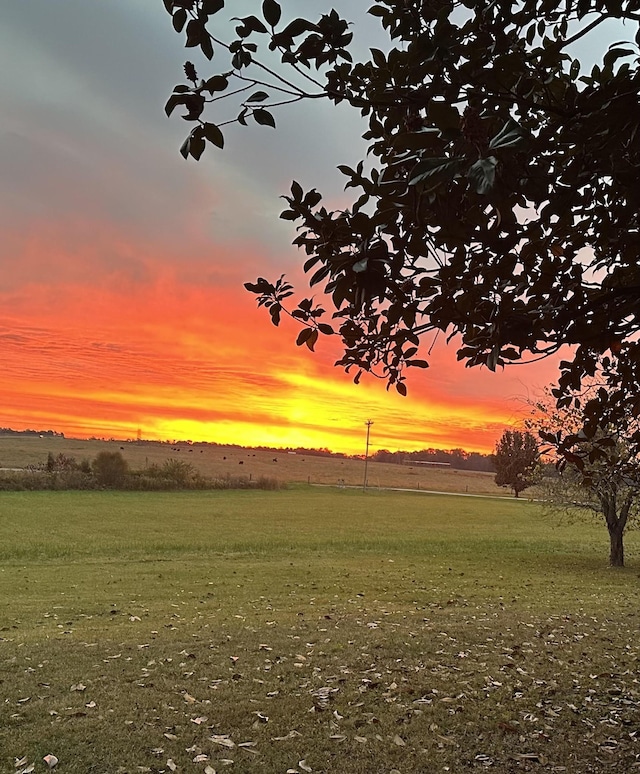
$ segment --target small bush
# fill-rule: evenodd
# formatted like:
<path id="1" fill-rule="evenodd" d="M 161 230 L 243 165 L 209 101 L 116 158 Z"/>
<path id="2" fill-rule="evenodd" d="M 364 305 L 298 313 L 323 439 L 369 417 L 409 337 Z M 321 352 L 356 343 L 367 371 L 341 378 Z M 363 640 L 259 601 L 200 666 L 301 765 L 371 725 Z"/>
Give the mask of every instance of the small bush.
<path id="1" fill-rule="evenodd" d="M 116 488 L 121 487 L 128 473 L 128 464 L 121 453 L 119 451 L 115 452 L 101 451 L 94 459 L 92 465 L 92 470 L 98 484 L 102 486 Z"/>

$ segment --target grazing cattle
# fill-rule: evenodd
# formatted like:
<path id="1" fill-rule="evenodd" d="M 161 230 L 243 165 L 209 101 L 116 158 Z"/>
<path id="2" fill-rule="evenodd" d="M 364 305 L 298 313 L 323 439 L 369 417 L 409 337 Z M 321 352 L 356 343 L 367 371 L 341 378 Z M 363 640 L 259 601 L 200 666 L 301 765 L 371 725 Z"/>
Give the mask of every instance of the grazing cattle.
<path id="1" fill-rule="evenodd" d="M 244 464 L 244 461 L 238 461 L 240 462 L 237 464 L 242 465 Z"/>
<path id="2" fill-rule="evenodd" d="M 226 460 L 227 459 L 226 456 L 223 456 L 223 460 Z"/>
<path id="3" fill-rule="evenodd" d="M 275 463 L 277 463 L 278 459 L 277 461 L 277 458 L 273 458 L 272 462 L 273 461 Z"/>

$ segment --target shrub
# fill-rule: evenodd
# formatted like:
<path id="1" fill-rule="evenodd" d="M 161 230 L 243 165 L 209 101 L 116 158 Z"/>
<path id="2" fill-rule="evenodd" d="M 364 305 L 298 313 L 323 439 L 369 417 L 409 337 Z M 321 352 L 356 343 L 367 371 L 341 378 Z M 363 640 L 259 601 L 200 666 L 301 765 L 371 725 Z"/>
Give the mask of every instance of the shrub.
<path id="1" fill-rule="evenodd" d="M 121 487 L 128 473 L 128 465 L 122 454 L 119 451 L 115 452 L 101 451 L 94 459 L 92 465 L 92 470 L 98 484 L 102 486 L 111 487 Z"/>

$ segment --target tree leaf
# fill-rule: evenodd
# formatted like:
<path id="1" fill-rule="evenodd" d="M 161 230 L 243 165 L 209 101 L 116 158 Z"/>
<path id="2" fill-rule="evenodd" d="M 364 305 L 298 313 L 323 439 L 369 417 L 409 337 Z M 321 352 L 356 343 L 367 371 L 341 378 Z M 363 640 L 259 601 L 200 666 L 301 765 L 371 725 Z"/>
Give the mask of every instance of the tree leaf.
<path id="1" fill-rule="evenodd" d="M 261 125 L 271 126 L 269 127 L 275 128 L 276 124 L 273 115 L 268 111 L 262 108 L 258 108 L 253 111 L 253 116 L 256 122 Z"/>
<path id="2" fill-rule="evenodd" d="M 492 138 L 489 143 L 489 149 L 494 150 L 502 148 L 514 148 L 520 146 L 528 136 L 527 132 L 517 123 L 513 119 L 509 118 L 499 133 Z"/>
<path id="3" fill-rule="evenodd" d="M 471 166 L 467 174 L 468 179 L 475 189 L 478 194 L 487 194 L 493 187 L 495 180 L 495 171 L 497 163 L 497 159 L 491 155 L 491 157 L 480 159 Z"/>
<path id="4" fill-rule="evenodd" d="M 264 0 L 262 6 L 262 12 L 266 22 L 272 27 L 276 26 L 280 20 L 281 16 L 281 7 L 279 3 L 274 0 Z"/>
<path id="5" fill-rule="evenodd" d="M 224 136 L 218 126 L 212 123 L 205 123 L 203 131 L 205 139 L 217 147 L 221 149 L 224 147 Z"/>
<path id="6" fill-rule="evenodd" d="M 203 88 L 211 94 L 215 92 L 224 91 L 228 86 L 228 78 L 223 75 L 217 75 L 210 77 L 205 83 Z"/>

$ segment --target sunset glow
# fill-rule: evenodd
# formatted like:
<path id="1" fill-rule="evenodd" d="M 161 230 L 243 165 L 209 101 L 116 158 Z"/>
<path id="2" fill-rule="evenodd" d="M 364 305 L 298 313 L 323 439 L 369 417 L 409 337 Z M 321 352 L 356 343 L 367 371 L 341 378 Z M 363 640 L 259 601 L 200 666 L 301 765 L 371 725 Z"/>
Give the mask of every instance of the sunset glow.
<path id="1" fill-rule="evenodd" d="M 339 342 L 324 337 L 315 354 L 295 347 L 296 327 L 286 323 L 276 330 L 241 285 L 259 275 L 275 278 L 284 272 L 297 278 L 300 258 L 289 244 L 295 233 L 277 217 L 291 178 L 300 175 L 324 188 L 334 184 L 334 166 L 359 154 L 357 126 L 312 111 L 271 133 L 247 130 L 230 139 L 225 153 L 187 164 L 177 153 L 185 127 L 166 120 L 161 109 L 185 56 L 158 4 L 143 2 L 135 8 L 123 0 L 99 6 L 34 0 L 27 11 L 21 3 L 11 4 L 0 32 L 0 96 L 5 107 L 0 120 L 0 208 L 2 279 L 0 283 L 0 425 L 17 429 L 54 429 L 70 436 L 165 439 L 187 439 L 251 445 L 323 447 L 350 453 L 363 453 L 366 420 L 372 419 L 371 449 L 461 448 L 489 452 L 505 427 L 518 422 L 523 409 L 521 398 L 552 381 L 556 368 L 550 363 L 494 374 L 457 365 L 454 350 L 436 345 L 428 371 L 414 370 L 405 399 L 370 377 L 359 385 L 332 364 L 339 355 Z M 118 41 L 117 53 L 107 42 L 110 30 Z M 48 87 L 41 89 L 42 67 L 47 69 Z M 21 72 L 20 83 L 8 75 Z M 313 148 L 303 140 L 315 136 Z"/>

